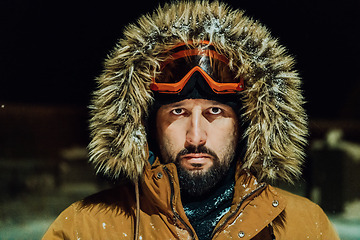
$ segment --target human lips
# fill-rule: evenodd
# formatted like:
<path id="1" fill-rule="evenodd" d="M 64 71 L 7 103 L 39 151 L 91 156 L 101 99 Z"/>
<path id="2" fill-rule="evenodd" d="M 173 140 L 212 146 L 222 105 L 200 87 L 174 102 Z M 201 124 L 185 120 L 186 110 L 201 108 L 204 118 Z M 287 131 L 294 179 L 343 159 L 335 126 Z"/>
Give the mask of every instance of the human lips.
<path id="1" fill-rule="evenodd" d="M 181 164 L 186 168 L 189 170 L 200 170 L 208 167 L 212 165 L 212 156 L 208 154 L 202 153 L 192 153 L 184 155 L 181 158 Z"/>

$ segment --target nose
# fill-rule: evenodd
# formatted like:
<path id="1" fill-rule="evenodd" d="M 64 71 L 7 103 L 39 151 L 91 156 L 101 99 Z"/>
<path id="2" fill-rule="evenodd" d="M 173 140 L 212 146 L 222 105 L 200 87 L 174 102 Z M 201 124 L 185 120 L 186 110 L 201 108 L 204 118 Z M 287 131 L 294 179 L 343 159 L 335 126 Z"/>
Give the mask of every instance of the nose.
<path id="1" fill-rule="evenodd" d="M 197 147 L 203 145 L 205 145 L 207 138 L 206 124 L 206 120 L 203 116 L 201 111 L 194 111 L 189 117 L 188 128 L 186 134 L 186 146 L 192 145 Z"/>

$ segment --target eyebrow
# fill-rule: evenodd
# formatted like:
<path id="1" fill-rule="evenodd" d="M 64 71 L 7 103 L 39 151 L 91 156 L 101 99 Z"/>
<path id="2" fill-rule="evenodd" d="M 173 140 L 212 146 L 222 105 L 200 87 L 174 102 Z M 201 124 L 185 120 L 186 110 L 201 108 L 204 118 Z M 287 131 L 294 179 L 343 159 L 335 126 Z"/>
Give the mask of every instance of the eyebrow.
<path id="1" fill-rule="evenodd" d="M 163 105 L 169 108 L 173 108 L 182 107 L 185 105 L 186 105 L 186 103 L 176 102 L 175 103 L 171 103 L 166 105 Z M 219 101 L 211 100 L 207 100 L 211 102 L 207 104 L 209 105 L 213 105 L 217 106 L 226 105 L 226 104 L 218 102 Z"/>
<path id="2" fill-rule="evenodd" d="M 181 107 L 185 104 L 184 103 L 176 102 L 174 103 L 173 103 L 165 105 L 167 108 L 174 108 Z"/>

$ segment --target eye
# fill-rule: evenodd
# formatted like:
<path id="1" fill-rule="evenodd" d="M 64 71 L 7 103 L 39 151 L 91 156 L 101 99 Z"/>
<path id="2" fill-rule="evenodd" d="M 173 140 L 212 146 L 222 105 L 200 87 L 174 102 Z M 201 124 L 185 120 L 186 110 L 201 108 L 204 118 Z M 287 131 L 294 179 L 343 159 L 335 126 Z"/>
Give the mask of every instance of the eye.
<path id="1" fill-rule="evenodd" d="M 222 113 L 222 109 L 217 107 L 212 107 L 209 109 L 209 113 L 212 114 L 217 115 L 221 113 Z"/>
<path id="2" fill-rule="evenodd" d="M 176 108 L 178 109 L 174 109 L 170 112 L 175 115 L 180 115 L 185 113 L 184 109 L 180 108 Z"/>

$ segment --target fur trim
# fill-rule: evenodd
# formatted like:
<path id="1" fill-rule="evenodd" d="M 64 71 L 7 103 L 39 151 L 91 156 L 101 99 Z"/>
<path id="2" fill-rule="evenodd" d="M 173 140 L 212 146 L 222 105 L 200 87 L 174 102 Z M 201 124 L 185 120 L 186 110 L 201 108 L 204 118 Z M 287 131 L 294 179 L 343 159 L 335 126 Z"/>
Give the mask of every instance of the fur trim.
<path id="1" fill-rule="evenodd" d="M 286 53 L 286 49 L 278 43 L 260 23 L 245 16 L 242 11 L 230 9 L 227 5 L 219 2 L 195 1 L 197 2 L 177 2 L 160 7 L 152 14 L 141 16 L 137 23 L 128 25 L 121 40 L 106 61 L 104 73 L 97 79 L 99 87 L 93 98 L 90 124 L 92 141 L 89 146 L 90 152 L 90 161 L 96 165 L 97 171 L 115 178 L 123 176 L 135 181 L 142 176 L 143 170 L 148 163 L 148 147 L 143 122 L 153 101 L 150 85 L 152 75 L 159 69 L 160 55 L 167 49 L 181 42 L 207 40 L 216 46 L 217 50 L 229 58 L 231 67 L 244 78 L 246 90 L 238 94 L 244 105 L 242 119 L 247 122 L 244 137 L 249 141 L 242 168 L 252 170 L 260 180 L 270 180 L 281 179 L 289 181 L 301 175 L 301 166 L 304 156 L 303 147 L 306 143 L 307 129 L 307 117 L 302 106 L 304 102 L 300 88 L 300 78 L 293 68 L 294 59 Z"/>

